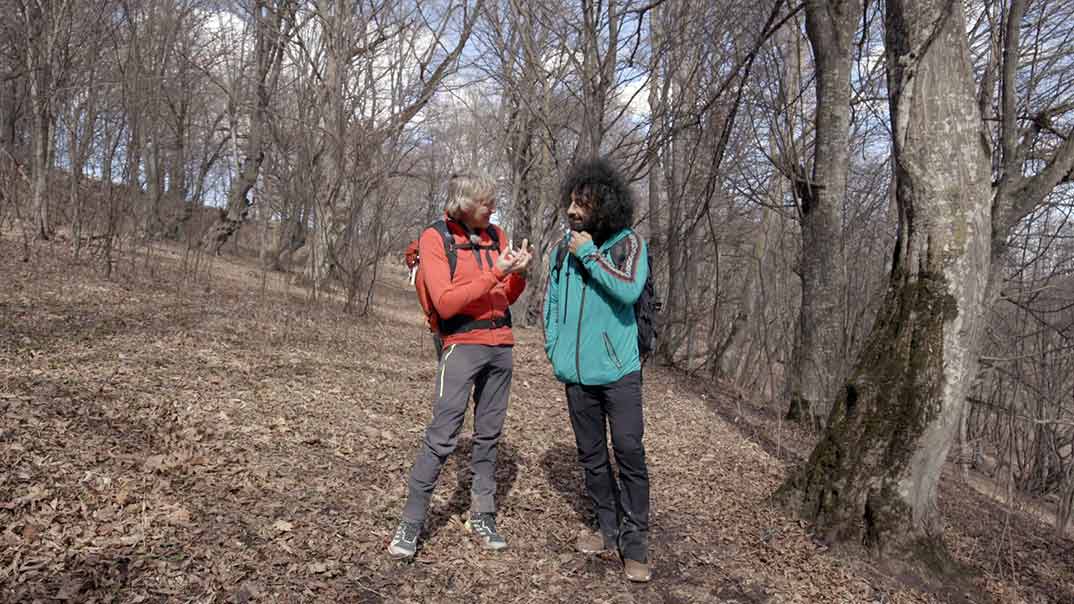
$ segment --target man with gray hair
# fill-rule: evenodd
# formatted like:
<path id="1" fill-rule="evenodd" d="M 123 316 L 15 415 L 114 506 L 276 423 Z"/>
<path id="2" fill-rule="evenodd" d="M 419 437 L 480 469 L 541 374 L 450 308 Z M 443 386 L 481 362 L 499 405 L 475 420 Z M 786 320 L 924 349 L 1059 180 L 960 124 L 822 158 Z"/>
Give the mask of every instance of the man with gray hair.
<path id="1" fill-rule="evenodd" d="M 486 549 L 501 550 L 508 544 L 496 529 L 495 478 L 497 447 L 506 415 L 513 364 L 513 337 L 509 307 L 522 293 L 526 284 L 524 276 L 532 257 L 526 241 L 516 250 L 490 219 L 496 208 L 494 181 L 482 173 L 453 175 L 448 185 L 448 197 L 444 219 L 425 229 L 419 239 L 418 254 L 421 259 L 416 277 L 417 294 L 440 346 L 432 414 L 408 480 L 408 494 L 400 522 L 389 545 L 389 555 L 401 559 L 413 557 L 433 491 L 446 458 L 455 449 L 472 391 L 475 402 L 473 443 L 471 463 L 473 478 L 470 516 L 465 525 Z"/>

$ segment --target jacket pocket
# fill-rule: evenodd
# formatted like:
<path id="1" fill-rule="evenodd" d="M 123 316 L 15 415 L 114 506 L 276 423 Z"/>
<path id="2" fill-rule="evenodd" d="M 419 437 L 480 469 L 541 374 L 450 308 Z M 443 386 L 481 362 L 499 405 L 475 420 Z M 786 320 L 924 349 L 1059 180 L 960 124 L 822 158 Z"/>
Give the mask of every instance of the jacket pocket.
<path id="1" fill-rule="evenodd" d="M 555 362 L 555 354 L 559 339 L 558 334 L 548 341 L 546 334 L 546 355 L 549 361 L 553 363 Z"/>
<path id="2" fill-rule="evenodd" d="M 610 358 L 615 365 L 617 369 L 622 369 L 622 365 L 617 355 L 609 337 L 606 331 L 601 333 L 602 335 L 606 350 Z"/>

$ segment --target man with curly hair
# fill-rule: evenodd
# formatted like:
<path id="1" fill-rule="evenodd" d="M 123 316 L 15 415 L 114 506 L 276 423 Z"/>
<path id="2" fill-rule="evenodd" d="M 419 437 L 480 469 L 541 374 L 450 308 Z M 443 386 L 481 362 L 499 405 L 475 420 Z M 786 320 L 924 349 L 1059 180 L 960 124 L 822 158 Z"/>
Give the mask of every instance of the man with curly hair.
<path id="1" fill-rule="evenodd" d="M 642 382 L 635 303 L 641 295 L 650 269 L 644 240 L 631 229 L 634 206 L 630 191 L 622 175 L 605 158 L 581 162 L 569 172 L 562 189 L 562 202 L 571 229 L 552 257 L 544 311 L 546 350 L 557 379 L 565 384 L 568 408 L 586 488 L 596 516 L 596 530 L 584 529 L 578 536 L 576 548 L 585 554 L 619 550 L 625 574 L 630 581 L 647 582 L 651 577 L 648 555 L 649 482 L 643 443 Z M 606 434 L 609 427 L 620 480 L 616 481 L 610 462 Z"/>

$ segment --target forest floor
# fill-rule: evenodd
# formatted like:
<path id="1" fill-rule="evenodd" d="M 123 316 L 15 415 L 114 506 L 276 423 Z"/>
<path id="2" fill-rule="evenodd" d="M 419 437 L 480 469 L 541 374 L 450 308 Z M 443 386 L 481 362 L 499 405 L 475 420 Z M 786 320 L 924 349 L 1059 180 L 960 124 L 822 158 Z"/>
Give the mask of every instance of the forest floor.
<path id="1" fill-rule="evenodd" d="M 949 475 L 941 494 L 951 554 L 968 569 L 964 585 L 935 586 L 826 549 L 796 520 L 765 502 L 792 463 L 807 452 L 810 435 L 780 424 L 776 413 L 658 367 L 645 370 L 646 445 L 652 484 L 652 583 L 636 586 L 625 581 L 615 558 L 577 555 L 571 545 L 586 512 L 561 386 L 552 379 L 537 329 L 516 329 L 514 386 L 498 468 L 499 525 L 511 546 L 499 555 L 481 550 L 461 527 L 469 499 L 468 432 L 443 471 L 419 553 L 410 564 L 390 560 L 384 551 L 403 504 L 405 479 L 429 414 L 434 358 L 414 297 L 397 262 L 386 263 L 371 311 L 365 318 L 343 314 L 337 298 L 312 301 L 306 292 L 240 258 L 222 257 L 202 266 L 195 280 L 178 247 L 141 248 L 126 255 L 110 279 L 102 276 L 98 262 L 74 261 L 66 244 L 47 245 L 26 264 L 13 238 L 0 241 L 0 478 L 0 602 L 416 602 L 753 603 L 1074 602 L 1074 543 L 1029 516 L 1013 513 Z"/>

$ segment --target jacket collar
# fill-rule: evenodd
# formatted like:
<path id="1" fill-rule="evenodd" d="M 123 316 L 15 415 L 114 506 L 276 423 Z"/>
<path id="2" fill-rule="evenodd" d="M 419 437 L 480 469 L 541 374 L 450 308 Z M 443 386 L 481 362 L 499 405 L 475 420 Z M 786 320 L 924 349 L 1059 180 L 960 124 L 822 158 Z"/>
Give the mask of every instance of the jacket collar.
<path id="1" fill-rule="evenodd" d="M 492 224 L 487 228 L 475 233 L 468 228 L 463 222 L 453 218 L 445 212 L 443 219 L 452 233 L 461 236 L 463 239 L 470 240 L 471 235 L 476 235 L 483 245 L 492 240 L 489 230 L 492 228 Z"/>

